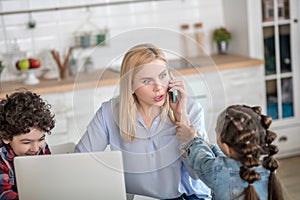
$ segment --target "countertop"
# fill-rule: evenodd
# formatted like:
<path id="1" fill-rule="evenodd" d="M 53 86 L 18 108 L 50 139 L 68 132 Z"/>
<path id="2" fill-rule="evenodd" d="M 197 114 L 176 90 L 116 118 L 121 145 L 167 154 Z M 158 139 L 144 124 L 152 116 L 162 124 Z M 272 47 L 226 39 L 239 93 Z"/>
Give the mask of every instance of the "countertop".
<path id="1" fill-rule="evenodd" d="M 13 93 L 16 89 L 23 88 L 33 91 L 39 94 L 58 93 L 62 92 L 66 92 L 79 89 L 83 89 L 95 87 L 99 87 L 112 85 L 118 82 L 119 78 L 119 72 L 114 71 L 110 69 L 100 69 L 102 70 L 97 70 L 91 73 L 85 73 L 81 72 L 74 76 L 67 77 L 67 78 L 62 80 L 52 79 L 46 79 L 40 78 L 40 83 L 36 85 L 26 85 L 18 81 L 14 81 L 0 82 L 0 99 L 5 98 L 6 94 Z M 208 57 L 203 58 L 199 57 L 195 58 L 190 58 L 188 62 L 191 62 L 193 67 L 190 67 L 177 69 L 175 74 L 185 75 L 189 75 L 201 72 L 207 72 L 215 70 L 222 70 L 246 67 L 256 66 L 264 64 L 264 60 L 256 59 L 238 55 L 227 55 L 211 55 L 208 59 Z"/>

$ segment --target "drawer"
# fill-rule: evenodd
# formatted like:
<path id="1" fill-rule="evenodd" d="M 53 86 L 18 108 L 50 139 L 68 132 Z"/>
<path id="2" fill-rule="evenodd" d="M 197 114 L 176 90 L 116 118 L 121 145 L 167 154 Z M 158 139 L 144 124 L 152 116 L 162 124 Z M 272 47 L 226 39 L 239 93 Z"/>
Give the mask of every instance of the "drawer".
<path id="1" fill-rule="evenodd" d="M 279 150 L 278 156 L 280 157 L 289 156 L 293 155 L 300 154 L 300 146 L 299 142 L 300 134 L 300 126 L 295 126 L 297 125 L 289 127 L 281 128 L 273 128 L 272 130 L 272 125 L 270 130 L 274 131 L 277 135 L 277 137 L 275 141 L 274 140 L 274 144 L 278 146 Z"/>

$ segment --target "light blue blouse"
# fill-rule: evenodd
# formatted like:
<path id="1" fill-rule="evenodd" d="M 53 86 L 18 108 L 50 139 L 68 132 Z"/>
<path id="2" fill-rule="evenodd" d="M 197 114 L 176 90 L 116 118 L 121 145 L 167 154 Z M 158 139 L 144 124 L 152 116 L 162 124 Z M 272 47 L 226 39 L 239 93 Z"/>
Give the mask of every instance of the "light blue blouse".
<path id="1" fill-rule="evenodd" d="M 248 183 L 240 178 L 239 172 L 242 165 L 239 161 L 226 157 L 224 153 L 223 153 L 216 144 L 211 147 L 209 147 L 204 140 L 200 137 L 196 137 L 192 143 L 188 151 L 187 161 L 190 166 L 194 168 L 199 178 L 211 188 L 214 199 L 219 200 L 219 199 L 226 200 L 233 200 L 231 199 L 243 200 L 243 197 L 235 198 L 243 192 L 244 188 L 248 187 Z M 261 180 L 254 182 L 254 186 L 261 200 L 268 200 L 268 182 L 270 171 L 260 166 L 254 168 L 261 176 Z"/>
<path id="2" fill-rule="evenodd" d="M 192 179 L 191 176 L 197 178 L 193 170 L 187 167 L 186 160 L 180 154 L 178 141 L 176 137 L 176 127 L 172 121 L 168 118 L 163 122 L 160 116 L 156 117 L 149 130 L 145 125 L 143 119 L 139 113 L 138 118 L 138 123 L 136 129 L 136 139 L 131 142 L 124 142 L 120 135 L 118 123 L 119 119 L 119 98 L 114 98 L 106 102 L 104 102 L 97 112 L 88 126 L 85 133 L 75 148 L 75 152 L 102 151 L 109 145 L 112 150 L 121 150 L 123 157 L 125 176 L 126 192 L 128 193 L 148 196 L 161 199 L 167 199 L 177 197 L 184 193 L 188 195 L 195 194 L 199 197 L 205 199 L 211 199 L 210 190 L 203 182 L 198 179 Z M 204 122 L 204 114 L 203 109 L 200 104 L 189 98 L 187 105 L 187 111 L 189 115 L 191 124 L 207 139 Z"/>

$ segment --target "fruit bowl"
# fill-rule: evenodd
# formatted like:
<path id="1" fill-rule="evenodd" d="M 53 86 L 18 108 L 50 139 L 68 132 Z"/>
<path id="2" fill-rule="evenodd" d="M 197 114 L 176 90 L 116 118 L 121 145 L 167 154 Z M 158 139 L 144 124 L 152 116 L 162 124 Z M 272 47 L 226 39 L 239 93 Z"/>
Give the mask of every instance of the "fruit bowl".
<path id="1" fill-rule="evenodd" d="M 16 64 L 16 68 L 23 73 L 26 73 L 26 77 L 24 81 L 23 82 L 24 84 L 31 85 L 37 84 L 40 82 L 38 78 L 36 77 L 36 73 L 40 67 L 41 64 L 39 59 L 30 58 L 26 59 L 22 59 L 17 61 Z"/>
<path id="2" fill-rule="evenodd" d="M 25 71 L 22 72 L 26 73 L 26 77 L 23 82 L 24 84 L 31 85 L 39 84 L 40 82 L 40 81 L 36 76 L 36 72 L 39 70 L 37 69 L 29 69 Z"/>

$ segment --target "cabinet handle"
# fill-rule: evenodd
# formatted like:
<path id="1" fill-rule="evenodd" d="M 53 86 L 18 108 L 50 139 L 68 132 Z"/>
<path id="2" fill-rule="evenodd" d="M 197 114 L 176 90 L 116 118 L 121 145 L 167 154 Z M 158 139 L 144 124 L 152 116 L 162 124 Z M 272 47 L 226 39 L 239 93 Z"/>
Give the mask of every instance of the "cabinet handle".
<path id="1" fill-rule="evenodd" d="M 283 136 L 279 138 L 279 142 L 283 142 L 287 141 L 287 137 L 285 136 Z"/>
<path id="2" fill-rule="evenodd" d="M 298 19 L 294 19 L 293 21 L 294 23 L 298 23 Z"/>

